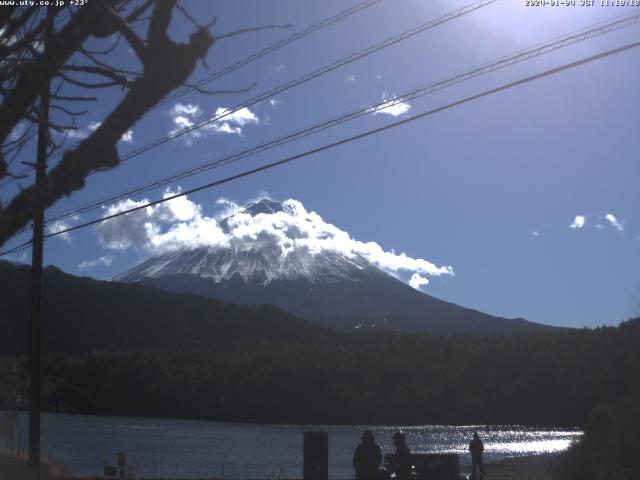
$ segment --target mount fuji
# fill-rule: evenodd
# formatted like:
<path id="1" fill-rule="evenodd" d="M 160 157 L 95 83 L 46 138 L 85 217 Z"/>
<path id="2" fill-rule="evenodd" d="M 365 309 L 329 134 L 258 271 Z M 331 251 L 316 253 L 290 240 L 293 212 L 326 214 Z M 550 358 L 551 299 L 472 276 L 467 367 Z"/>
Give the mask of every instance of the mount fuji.
<path id="1" fill-rule="evenodd" d="M 278 214 L 286 214 L 289 204 L 262 199 L 219 221 L 218 225 L 223 232 L 229 233 L 250 221 L 265 219 L 272 215 L 280 239 L 279 248 L 260 229 L 248 233 L 242 246 L 227 244 L 200 246 L 173 250 L 153 256 L 112 279 L 118 282 L 134 282 L 173 292 L 186 292 L 239 304 L 273 304 L 295 315 L 318 324 L 342 330 L 389 330 L 437 334 L 457 334 L 467 332 L 478 335 L 511 334 L 555 327 L 533 323 L 520 318 L 512 319 L 497 317 L 441 300 L 412 288 L 384 270 L 362 254 L 331 249 L 298 248 L 291 247 L 302 235 L 296 226 L 277 223 Z"/>

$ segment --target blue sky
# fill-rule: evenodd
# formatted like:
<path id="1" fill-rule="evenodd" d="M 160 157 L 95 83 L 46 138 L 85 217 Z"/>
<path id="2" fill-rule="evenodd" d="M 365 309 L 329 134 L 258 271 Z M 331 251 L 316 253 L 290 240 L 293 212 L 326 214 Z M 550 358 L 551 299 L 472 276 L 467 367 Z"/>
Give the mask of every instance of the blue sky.
<path id="1" fill-rule="evenodd" d="M 452 268 L 456 275 L 433 276 L 423 292 L 492 314 L 566 326 L 614 325 L 635 314 L 640 298 L 640 216 L 638 212 L 640 94 L 638 88 L 640 49 L 636 49 L 491 96 L 273 170 L 188 197 L 212 217 L 221 208 L 215 201 L 221 197 L 243 203 L 266 192 L 275 199 L 295 199 L 360 242 L 375 241 L 384 249 Z M 91 176 L 84 190 L 55 204 L 49 214 L 63 211 L 352 110 L 589 25 L 631 11 L 621 7 L 524 7 L 524 2 L 503 0 L 437 27 L 274 97 L 195 137 L 177 139 L 106 173 Z M 193 92 L 152 112 L 132 128 L 132 141 L 119 143 L 122 154 L 143 145 L 190 121 L 204 118 L 407 29 L 465 5 L 458 1 L 387 0 L 273 53 L 217 81 L 211 88 L 236 89 L 258 83 L 249 93 L 209 96 Z M 178 183 L 185 189 L 418 113 L 498 85 L 639 39 L 639 24 L 425 96 L 390 114 L 373 115 Z M 295 1 L 183 2 L 197 19 L 218 18 L 213 35 L 253 26 L 292 23 L 292 28 L 247 34 L 217 41 L 207 56 L 208 70 L 201 65 L 192 77 L 194 81 L 354 4 L 346 1 L 303 2 Z M 108 279 L 150 255 L 147 248 L 112 249 L 99 242 L 93 227 L 46 243 L 45 261 L 71 273 Z M 106 93 L 82 122 L 83 131 L 102 119 L 123 93 L 115 89 Z M 176 13 L 172 34 L 185 39 L 193 28 Z M 113 53 L 115 61 L 134 67 L 137 61 L 124 45 Z M 143 195 L 150 200 L 162 196 L 161 190 Z M 7 247 L 24 239 L 17 236 Z M 4 189 L 3 200 L 13 191 Z"/>

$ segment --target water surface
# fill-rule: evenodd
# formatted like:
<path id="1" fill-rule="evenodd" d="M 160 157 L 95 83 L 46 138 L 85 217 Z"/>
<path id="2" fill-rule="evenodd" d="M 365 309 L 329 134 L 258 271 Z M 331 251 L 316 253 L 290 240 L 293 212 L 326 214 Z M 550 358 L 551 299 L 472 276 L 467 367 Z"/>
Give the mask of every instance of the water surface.
<path id="1" fill-rule="evenodd" d="M 353 479 L 351 463 L 353 452 L 363 431 L 368 428 L 372 430 L 384 453 L 392 452 L 391 435 L 399 426 L 356 426 L 352 425 L 332 426 L 305 426 L 240 424 L 190 420 L 91 416 L 60 414 L 43 414 L 42 423 L 43 438 L 42 443 L 43 455 L 69 468 L 74 475 L 83 476 L 97 475 L 102 471 L 104 462 L 114 466 L 117 452 L 126 452 L 128 465 L 135 466 L 136 478 L 222 478 L 231 479 L 302 478 L 302 440 L 304 431 L 329 431 L 329 447 L 330 479 Z M 558 453 L 567 448 L 572 440 L 579 437 L 580 431 L 576 429 L 540 429 L 515 426 L 452 426 L 416 425 L 412 426 L 400 426 L 406 433 L 409 446 L 414 453 L 458 453 L 463 467 L 469 465 L 468 444 L 474 430 L 478 430 L 485 443 L 485 462 L 515 456 Z M 27 420 L 26 414 L 21 414 L 21 422 L 26 430 Z"/>

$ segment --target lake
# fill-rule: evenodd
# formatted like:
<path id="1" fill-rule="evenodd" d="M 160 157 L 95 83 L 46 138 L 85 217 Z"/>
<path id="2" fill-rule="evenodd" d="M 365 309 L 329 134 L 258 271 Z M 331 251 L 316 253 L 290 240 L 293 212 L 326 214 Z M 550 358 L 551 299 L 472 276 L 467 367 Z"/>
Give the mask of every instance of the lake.
<path id="1" fill-rule="evenodd" d="M 321 426 L 235 424 L 206 421 L 171 419 L 89 416 L 45 413 L 42 418 L 42 455 L 69 468 L 74 475 L 83 476 L 98 475 L 104 464 L 115 465 L 117 452 L 126 452 L 127 464 L 135 466 L 136 478 L 220 478 L 233 479 L 302 478 L 302 440 L 304 431 L 329 431 L 329 447 L 330 479 L 353 479 L 351 463 L 353 452 L 364 429 L 371 428 L 384 453 L 392 453 L 391 436 L 398 426 Z M 459 453 L 462 466 L 469 466 L 468 443 L 474 430 L 478 430 L 485 444 L 485 462 L 515 456 L 560 453 L 582 433 L 576 429 L 543 429 L 514 426 L 458 426 L 412 425 L 400 427 L 407 433 L 407 442 L 414 453 Z M 25 432 L 27 423 L 26 413 L 21 413 L 21 422 Z"/>

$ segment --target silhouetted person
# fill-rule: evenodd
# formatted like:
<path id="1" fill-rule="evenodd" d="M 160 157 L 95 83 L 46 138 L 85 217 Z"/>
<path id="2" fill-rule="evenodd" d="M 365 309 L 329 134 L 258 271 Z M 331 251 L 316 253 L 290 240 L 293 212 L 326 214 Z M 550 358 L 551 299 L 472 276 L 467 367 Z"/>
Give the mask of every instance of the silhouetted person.
<path id="1" fill-rule="evenodd" d="M 483 473 L 482 458 L 484 447 L 483 443 L 479 436 L 477 432 L 474 432 L 473 438 L 469 445 L 469 450 L 471 454 L 472 464 L 472 480 L 476 480 L 476 471 Z"/>
<path id="2" fill-rule="evenodd" d="M 396 448 L 394 470 L 396 474 L 396 480 L 408 480 L 411 468 L 410 459 L 410 450 L 407 445 L 405 435 L 402 431 L 397 431 L 392 435 L 393 443 Z"/>
<path id="3" fill-rule="evenodd" d="M 382 456 L 380 448 L 375 442 L 375 437 L 371 431 L 367 430 L 362 436 L 362 442 L 356 448 L 353 458 L 353 465 L 355 469 L 355 480 L 376 480 L 378 477 L 378 468 L 382 460 Z"/>

